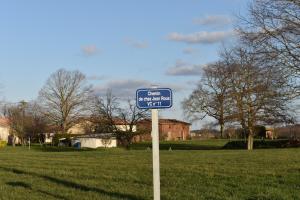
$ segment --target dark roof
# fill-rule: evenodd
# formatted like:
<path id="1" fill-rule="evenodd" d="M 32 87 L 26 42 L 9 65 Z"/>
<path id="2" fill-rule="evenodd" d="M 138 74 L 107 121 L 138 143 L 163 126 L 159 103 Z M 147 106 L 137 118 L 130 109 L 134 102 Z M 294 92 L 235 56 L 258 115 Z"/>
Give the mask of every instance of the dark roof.
<path id="1" fill-rule="evenodd" d="M 88 134 L 79 136 L 75 136 L 75 138 L 99 138 L 101 139 L 114 138 L 116 137 L 115 134 L 111 133 L 96 133 L 94 134 Z"/>

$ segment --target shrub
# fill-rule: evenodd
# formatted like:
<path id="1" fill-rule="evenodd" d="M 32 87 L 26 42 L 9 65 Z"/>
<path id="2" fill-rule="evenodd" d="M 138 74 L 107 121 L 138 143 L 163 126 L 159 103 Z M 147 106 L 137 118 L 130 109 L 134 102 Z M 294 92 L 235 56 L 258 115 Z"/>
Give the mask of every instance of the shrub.
<path id="1" fill-rule="evenodd" d="M 258 138 L 266 138 L 266 127 L 264 126 L 260 126 L 258 125 L 254 127 L 254 135 Z"/>
<path id="2" fill-rule="evenodd" d="M 2 148 L 6 146 L 7 146 L 7 142 L 5 141 L 0 141 L 0 148 Z"/>

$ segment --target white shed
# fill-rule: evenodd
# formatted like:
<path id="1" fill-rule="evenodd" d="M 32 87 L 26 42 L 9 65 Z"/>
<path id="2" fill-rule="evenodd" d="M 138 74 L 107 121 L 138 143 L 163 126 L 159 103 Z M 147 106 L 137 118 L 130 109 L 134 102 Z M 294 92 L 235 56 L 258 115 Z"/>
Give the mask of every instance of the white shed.
<path id="1" fill-rule="evenodd" d="M 112 134 L 91 134 L 87 135 L 79 136 L 73 139 L 73 143 L 79 142 L 81 147 L 84 148 L 101 148 L 99 147 L 110 148 L 117 147 L 117 141 L 116 137 L 112 136 Z"/>

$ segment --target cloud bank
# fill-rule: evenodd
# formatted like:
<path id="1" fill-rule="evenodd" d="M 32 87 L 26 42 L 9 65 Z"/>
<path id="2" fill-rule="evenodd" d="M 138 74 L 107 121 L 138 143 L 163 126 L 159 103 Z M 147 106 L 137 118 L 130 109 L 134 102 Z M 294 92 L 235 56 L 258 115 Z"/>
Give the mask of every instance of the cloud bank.
<path id="1" fill-rule="evenodd" d="M 194 25 L 195 24 L 209 26 L 221 26 L 228 25 L 233 23 L 233 19 L 230 17 L 226 15 L 211 15 L 200 18 L 197 18 L 193 20 Z"/>
<path id="2" fill-rule="evenodd" d="M 108 90 L 111 90 L 114 95 L 120 98 L 134 98 L 135 96 L 136 90 L 142 88 L 148 88 L 152 86 L 153 85 L 157 85 L 160 87 L 167 87 L 172 89 L 177 92 L 179 92 L 185 89 L 185 87 L 181 85 L 173 84 L 157 83 L 153 83 L 149 81 L 145 80 L 131 79 L 122 79 L 120 80 L 112 80 L 101 86 L 97 86 L 93 89 L 97 95 L 104 96 Z"/>
<path id="3" fill-rule="evenodd" d="M 125 43 L 132 47 L 139 49 L 144 49 L 149 47 L 148 43 L 144 41 L 140 41 L 132 39 L 127 39 L 129 38 L 125 39 Z"/>
<path id="4" fill-rule="evenodd" d="M 166 71 L 166 75 L 173 76 L 198 76 L 200 75 L 202 71 L 203 65 L 190 64 L 180 60 L 177 60 L 175 66 L 174 66 L 170 68 Z"/>
<path id="5" fill-rule="evenodd" d="M 194 48 L 189 47 L 184 49 L 183 48 L 183 53 L 186 54 L 194 54 L 199 52 L 199 50 Z"/>
<path id="6" fill-rule="evenodd" d="M 232 30 L 228 31 L 224 31 L 206 32 L 207 31 L 198 32 L 190 34 L 183 34 L 175 32 L 170 34 L 169 34 L 167 38 L 171 41 L 182 42 L 190 44 L 211 44 L 221 42 L 225 40 L 234 36 L 235 34 L 236 33 Z"/>
<path id="7" fill-rule="evenodd" d="M 87 46 L 83 46 L 81 47 L 82 53 L 86 56 L 92 56 L 98 54 L 96 53 L 100 53 L 99 52 L 98 48 L 94 45 L 85 45 Z"/>

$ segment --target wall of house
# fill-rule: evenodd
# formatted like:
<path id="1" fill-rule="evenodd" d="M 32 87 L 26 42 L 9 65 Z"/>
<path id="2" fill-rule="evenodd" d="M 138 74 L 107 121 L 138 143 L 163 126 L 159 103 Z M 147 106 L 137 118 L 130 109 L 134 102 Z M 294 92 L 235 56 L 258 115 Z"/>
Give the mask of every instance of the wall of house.
<path id="1" fill-rule="evenodd" d="M 0 126 L 0 140 L 4 141 L 8 141 L 9 131 L 9 127 L 6 127 Z"/>
<path id="2" fill-rule="evenodd" d="M 159 128 L 160 140 L 168 141 L 185 140 L 189 137 L 190 131 L 190 124 L 174 120 L 160 120 L 159 124 Z M 146 141 L 150 141 L 152 140 L 151 133 L 151 121 L 146 121 L 139 124 L 138 129 L 140 128 L 143 129 L 148 130 L 148 133 L 141 135 L 136 136 L 133 140 L 135 142 Z"/>
<path id="3" fill-rule="evenodd" d="M 185 140 L 187 139 L 190 132 L 190 126 L 182 123 L 176 123 L 168 122 L 166 123 L 161 123 L 159 127 L 160 134 L 163 139 L 168 141 L 181 140 Z"/>
<path id="4" fill-rule="evenodd" d="M 117 147 L 117 140 L 115 139 L 107 139 L 93 138 L 79 138 L 76 140 L 79 140 L 82 148 L 97 148 L 101 147 L 110 148 Z"/>
<path id="5" fill-rule="evenodd" d="M 130 129 L 130 126 L 128 125 L 116 125 L 116 128 L 121 131 L 125 131 Z M 132 130 L 133 128 L 133 132 L 136 132 L 137 128 L 136 125 L 133 125 Z"/>
<path id="6" fill-rule="evenodd" d="M 70 134 L 77 135 L 82 134 L 86 134 L 86 127 L 87 127 L 91 125 L 91 122 L 81 122 L 83 123 L 76 124 L 68 130 L 69 135 Z M 116 125 L 116 128 L 121 131 L 124 131 L 129 130 L 130 126 L 128 125 Z M 135 124 L 133 127 L 133 132 L 136 132 L 137 129 Z"/>
<path id="7" fill-rule="evenodd" d="M 84 125 L 81 124 L 77 124 L 75 125 L 68 130 L 68 134 L 72 134 L 76 135 L 81 134 L 85 134 L 85 129 Z"/>

